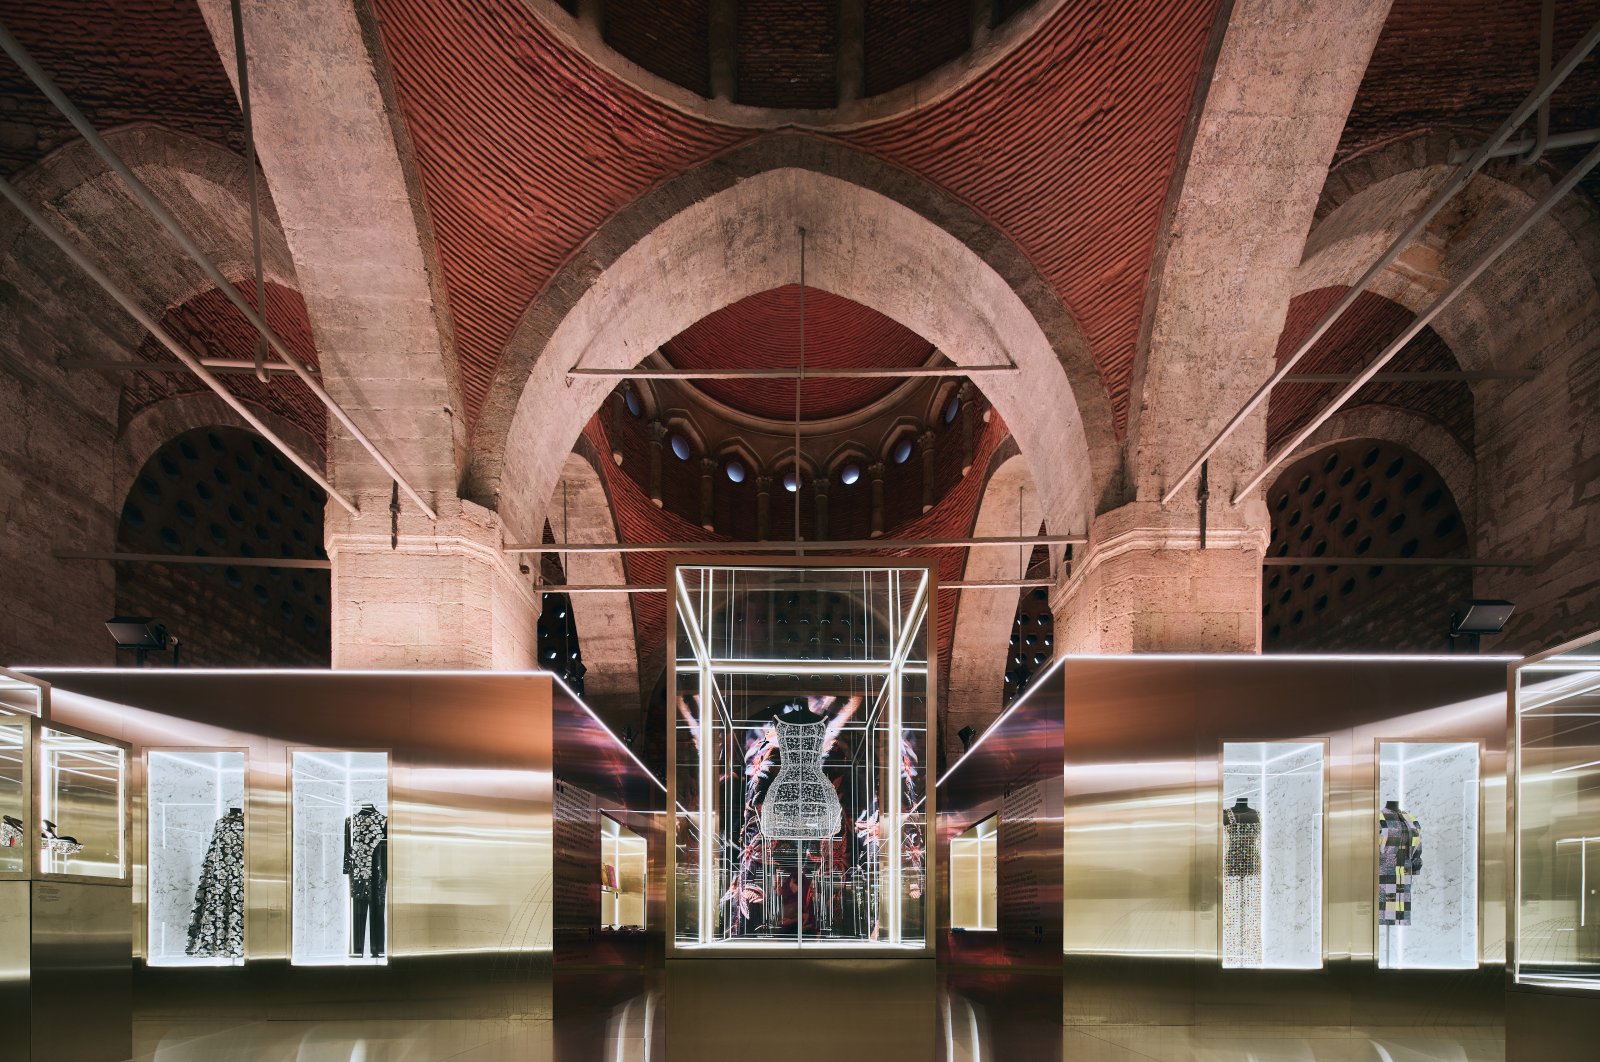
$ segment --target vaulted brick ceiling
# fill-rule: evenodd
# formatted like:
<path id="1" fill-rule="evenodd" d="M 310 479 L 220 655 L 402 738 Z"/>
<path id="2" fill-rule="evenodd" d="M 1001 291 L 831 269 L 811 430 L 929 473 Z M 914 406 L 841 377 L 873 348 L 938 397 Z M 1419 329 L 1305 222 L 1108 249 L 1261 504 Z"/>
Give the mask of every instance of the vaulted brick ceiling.
<path id="1" fill-rule="evenodd" d="M 688 369 L 733 368 L 793 368 L 800 364 L 801 288 L 791 285 L 745 298 L 701 320 L 663 346 L 662 352 L 671 366 Z M 804 336 L 806 368 L 909 367 L 925 363 L 932 352 L 932 344 L 893 320 L 854 301 L 816 289 L 805 290 Z M 741 412 L 761 418 L 789 421 L 795 417 L 795 384 L 780 380 L 703 380 L 694 384 L 705 394 Z M 801 416 L 807 419 L 835 417 L 862 409 L 893 391 L 902 381 L 892 378 L 821 379 L 802 385 Z"/>
<path id="2" fill-rule="evenodd" d="M 376 0 L 382 36 L 421 173 L 451 306 L 469 417 L 476 419 L 500 356 L 522 312 L 572 252 L 610 215 L 656 184 L 758 134 L 690 117 L 643 94 L 578 55 L 515 0 Z M 974 206 L 1029 256 L 1084 329 L 1121 424 L 1159 219 L 1192 99 L 1200 58 L 1215 12 L 1215 0 L 1167 0 L 1148 4 L 1066 4 L 1013 53 L 968 85 L 927 107 L 836 135 L 838 140 L 916 172 Z"/>

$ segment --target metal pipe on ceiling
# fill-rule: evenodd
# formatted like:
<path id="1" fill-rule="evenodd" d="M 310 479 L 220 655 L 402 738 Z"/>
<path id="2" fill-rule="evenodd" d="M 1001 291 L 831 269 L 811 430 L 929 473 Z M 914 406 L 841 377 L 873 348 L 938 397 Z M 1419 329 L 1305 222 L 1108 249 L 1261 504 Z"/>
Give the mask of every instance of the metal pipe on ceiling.
<path id="1" fill-rule="evenodd" d="M 231 0 L 231 17 L 235 46 L 235 58 L 241 109 L 252 243 L 253 264 L 257 306 L 264 314 L 266 310 L 266 294 L 257 184 L 255 147 L 253 137 L 253 119 L 241 0 Z M 268 374 L 265 368 L 267 345 L 264 338 L 257 338 L 254 362 L 255 375 L 260 382 L 267 382 Z"/>
<path id="2" fill-rule="evenodd" d="M 187 365 L 177 362 L 141 362 L 118 360 L 63 360 L 58 366 L 65 370 L 79 370 L 113 372 L 185 372 L 190 371 Z M 255 373 L 258 365 L 251 359 L 221 358 L 199 358 L 201 364 L 218 373 Z M 270 374 L 293 374 L 293 369 L 285 364 L 269 361 L 260 367 Z"/>
<path id="3" fill-rule="evenodd" d="M 13 204 L 24 217 L 140 324 L 249 424 L 352 515 L 357 513 L 357 507 L 339 493 L 320 471 L 269 427 L 243 402 L 229 390 L 191 353 L 146 312 L 130 294 L 122 290 L 58 229 L 49 222 L 9 181 L 0 178 L 0 195 Z"/>
<path id="4" fill-rule="evenodd" d="M 1263 567 L 1376 566 L 1448 567 L 1529 569 L 1537 567 L 1537 562 L 1520 560 L 1463 558 L 1382 557 L 1329 556 L 1283 556 L 1263 558 Z"/>
<path id="5" fill-rule="evenodd" d="M 1087 544 L 1087 535 L 1051 535 L 1047 534 L 905 540 L 878 539 L 795 542 L 770 540 L 748 542 L 694 541 L 659 542 L 512 544 L 502 546 L 502 551 L 509 554 L 548 553 L 692 553 L 718 556 L 729 553 L 849 552 L 999 546 L 1042 546 Z"/>
<path id="6" fill-rule="evenodd" d="M 1361 372 L 1322 410 L 1279 447 L 1254 476 L 1233 497 L 1236 504 L 1262 483 L 1268 475 L 1287 459 L 1417 335 L 1538 222 L 1596 166 L 1600 164 L 1600 146 L 1596 146 L 1588 155 L 1559 181 L 1509 230 L 1505 233 L 1421 313 Z"/>
<path id="7" fill-rule="evenodd" d="M 226 566 L 323 570 L 331 570 L 332 562 L 325 559 L 252 557 L 227 557 L 188 555 L 156 554 L 106 551 L 57 551 L 52 555 L 58 560 L 82 560 L 168 564 L 193 564 Z"/>
<path id="8" fill-rule="evenodd" d="M 664 584 L 629 584 L 583 584 L 579 585 L 541 584 L 534 589 L 541 594 L 642 593 L 667 593 L 669 588 Z M 985 589 L 1014 589 L 1047 588 L 1055 585 L 1052 579 L 1023 579 L 1019 580 L 995 580 L 955 581 L 936 585 L 938 591 L 951 591 Z"/>
<path id="9" fill-rule="evenodd" d="M 1162 494 L 1161 504 L 1169 504 L 1206 461 L 1259 406 L 1365 290 L 1428 225 L 1450 200 L 1463 190 L 1496 150 L 1506 142 L 1600 42 L 1600 20 L 1576 44 L 1483 144 L 1479 145 L 1407 228 L 1353 284 L 1334 306 L 1324 313 L 1306 336 Z M 1235 499 L 1248 494 L 1247 490 L 1236 493 Z"/>
<path id="10" fill-rule="evenodd" d="M 1381 373 L 1372 378 L 1370 382 L 1375 385 L 1394 383 L 1462 383 L 1504 381 L 1527 381 L 1535 378 L 1537 373 L 1530 370 L 1486 370 L 1482 371 L 1430 371 Z M 1359 373 L 1306 373 L 1289 375 L 1280 382 L 1287 384 L 1311 384 L 1344 383 L 1355 379 Z"/>
<path id="11" fill-rule="evenodd" d="M 72 103 L 4 25 L 0 25 L 0 45 L 32 82 L 43 92 L 137 199 L 240 312 L 354 438 L 431 521 L 438 515 L 337 402 L 328 394 L 314 374 L 309 372 L 264 318 L 210 260 L 174 216 L 103 139 L 79 108 Z"/>
<path id="12" fill-rule="evenodd" d="M 777 380 L 822 379 L 962 377 L 992 373 L 1014 374 L 1020 371 L 1019 367 L 1006 365 L 980 365 L 972 366 L 863 367 L 855 368 L 808 368 L 802 373 L 796 369 L 776 368 L 697 369 L 655 368 L 612 369 L 574 368 L 567 371 L 568 377 L 622 380 L 635 379 L 702 380 Z"/>
<path id="13" fill-rule="evenodd" d="M 1600 128 L 1572 132 L 1551 134 L 1546 138 L 1544 153 L 1557 150 L 1588 146 L 1600 141 Z M 1538 142 L 1534 139 L 1521 139 L 1507 142 L 1489 154 L 1491 159 L 1508 157 L 1527 156 Z M 1456 164 L 1471 156 L 1472 148 L 1459 148 L 1449 154 L 1448 159 L 1449 164 Z"/>

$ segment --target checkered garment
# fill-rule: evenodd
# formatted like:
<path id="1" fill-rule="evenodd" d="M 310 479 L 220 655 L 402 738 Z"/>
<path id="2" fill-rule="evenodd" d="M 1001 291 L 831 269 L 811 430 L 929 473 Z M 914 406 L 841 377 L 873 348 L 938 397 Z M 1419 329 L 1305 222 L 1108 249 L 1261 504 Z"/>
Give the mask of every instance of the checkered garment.
<path id="1" fill-rule="evenodd" d="M 1378 912 L 1380 925 L 1411 925 L 1413 877 L 1422 870 L 1420 824 L 1416 818 L 1397 808 L 1385 807 L 1380 814 L 1379 883 Z"/>

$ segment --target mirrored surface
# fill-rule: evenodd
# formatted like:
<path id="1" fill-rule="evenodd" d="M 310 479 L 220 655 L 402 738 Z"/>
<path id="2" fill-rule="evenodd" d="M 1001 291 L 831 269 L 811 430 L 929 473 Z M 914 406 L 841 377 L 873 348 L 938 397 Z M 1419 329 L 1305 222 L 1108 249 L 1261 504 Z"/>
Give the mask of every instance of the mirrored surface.
<path id="1" fill-rule="evenodd" d="M 241 751 L 152 750 L 147 759 L 148 869 L 146 962 L 155 966 L 236 965 L 244 961 L 245 925 L 245 754 Z"/>
<path id="2" fill-rule="evenodd" d="M 369 751 L 296 750 L 291 753 L 293 893 L 292 962 L 298 965 L 342 965 L 385 964 L 387 954 L 389 763 L 388 753 Z"/>
<path id="3" fill-rule="evenodd" d="M 964 931 L 993 931 L 997 929 L 997 836 L 998 816 L 991 816 L 950 838 L 950 915 L 952 928 Z"/>
<path id="4" fill-rule="evenodd" d="M 1474 742 L 1380 742 L 1377 823 L 1377 871 L 1375 902 L 1378 927 L 1377 956 L 1380 967 L 1398 969 L 1469 969 L 1478 966 L 1479 746 Z"/>
<path id="5" fill-rule="evenodd" d="M 38 868 L 44 873 L 120 880 L 126 876 L 126 750 L 107 741 L 44 726 L 39 730 L 39 813 L 41 830 Z"/>
<path id="6" fill-rule="evenodd" d="M 29 815 L 27 806 L 28 774 L 29 723 L 23 718 L 0 717 L 0 874 L 22 874 L 26 872 L 28 826 Z"/>
<path id="7" fill-rule="evenodd" d="M 1573 988 L 1600 989 L 1600 652 L 1590 645 L 1519 669 L 1516 680 L 1516 831 L 1518 896 L 1514 976 L 1519 982 Z"/>

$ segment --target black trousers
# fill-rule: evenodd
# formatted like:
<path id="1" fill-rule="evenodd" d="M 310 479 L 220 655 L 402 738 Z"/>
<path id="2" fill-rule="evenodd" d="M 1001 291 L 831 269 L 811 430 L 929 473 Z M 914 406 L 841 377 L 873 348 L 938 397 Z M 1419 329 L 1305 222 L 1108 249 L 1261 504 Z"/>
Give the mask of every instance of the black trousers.
<path id="1" fill-rule="evenodd" d="M 370 954 L 374 957 L 382 957 L 385 951 L 385 895 L 383 890 L 377 889 L 367 894 L 352 894 L 351 901 L 352 915 L 351 946 L 350 955 L 361 956 L 365 952 L 370 929 Z"/>

